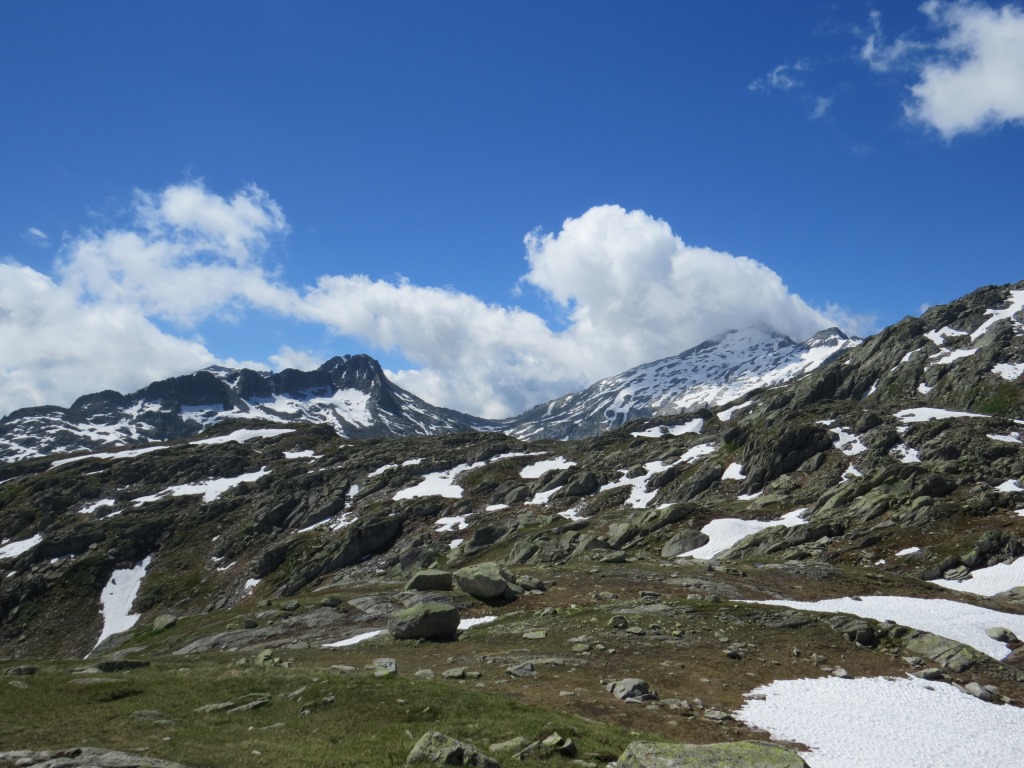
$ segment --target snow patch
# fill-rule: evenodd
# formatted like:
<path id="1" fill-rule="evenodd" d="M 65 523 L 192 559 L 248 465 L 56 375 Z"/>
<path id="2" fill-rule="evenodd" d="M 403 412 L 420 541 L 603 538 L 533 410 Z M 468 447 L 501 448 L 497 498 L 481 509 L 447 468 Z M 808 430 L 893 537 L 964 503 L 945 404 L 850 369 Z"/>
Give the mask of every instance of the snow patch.
<path id="1" fill-rule="evenodd" d="M 570 461 L 563 457 L 555 457 L 557 458 L 536 462 L 525 467 L 520 472 L 520 476 L 525 479 L 537 479 L 543 476 L 547 472 L 552 470 L 565 469 L 576 466 L 576 462 Z"/>
<path id="2" fill-rule="evenodd" d="M 363 641 L 383 634 L 384 630 L 375 630 L 364 632 L 342 640 L 324 644 L 320 647 L 329 648 L 336 648 L 349 646 L 357 644 Z"/>
<path id="3" fill-rule="evenodd" d="M 219 436 L 192 441 L 192 444 L 199 445 L 207 445 L 224 444 L 230 442 L 234 442 L 243 443 L 254 439 L 267 438 L 289 433 L 295 431 L 292 429 L 283 429 L 270 428 L 266 429 L 240 429 L 226 435 Z"/>
<path id="4" fill-rule="evenodd" d="M 743 473 L 743 469 L 742 464 L 733 462 L 728 466 L 722 476 L 722 480 L 743 480 L 747 478 Z"/>
<path id="5" fill-rule="evenodd" d="M 917 553 L 921 551 L 920 547 L 913 546 L 913 547 L 906 548 L 895 553 L 895 556 L 899 557 L 908 556 Z"/>
<path id="6" fill-rule="evenodd" d="M 394 501 L 431 496 L 441 496 L 445 498 L 461 498 L 464 490 L 455 482 L 458 477 L 468 471 L 484 466 L 484 462 L 476 462 L 472 464 L 462 464 L 450 469 L 438 472 L 430 473 L 422 477 L 418 485 L 399 490 L 393 497 Z"/>
<path id="7" fill-rule="evenodd" d="M 744 402 L 718 412 L 716 415 L 719 420 L 723 422 L 729 421 L 735 413 L 752 405 L 754 401 L 746 401 Z"/>
<path id="8" fill-rule="evenodd" d="M 1024 363 L 1018 364 L 1000 363 L 992 367 L 991 372 L 1008 381 L 1014 381 L 1024 375 Z"/>
<path id="9" fill-rule="evenodd" d="M 924 422 L 937 419 L 956 418 L 989 418 L 982 414 L 954 411 L 945 409 L 924 407 L 901 410 L 895 413 L 894 416 L 905 424 Z"/>
<path id="10" fill-rule="evenodd" d="M 684 424 L 669 426 L 655 426 L 643 431 L 630 433 L 633 437 L 652 438 L 659 438 L 667 436 L 680 436 L 686 434 L 700 434 L 705 421 L 701 418 L 696 418 Z"/>
<path id="11" fill-rule="evenodd" d="M 1004 493 L 1024 492 L 1024 488 L 1021 487 L 1016 480 L 1008 480 L 997 486 L 995 490 Z"/>
<path id="12" fill-rule="evenodd" d="M 167 449 L 169 446 L 161 445 L 116 452 L 107 452 L 95 453 L 56 460 L 51 463 L 50 467 L 54 468 L 72 463 L 90 459 L 121 459 L 132 458 L 156 451 Z"/>
<path id="13" fill-rule="evenodd" d="M 132 568 L 115 570 L 101 593 L 101 611 L 103 619 L 103 627 L 94 649 L 108 637 L 131 629 L 137 622 L 141 614 L 131 614 L 131 608 L 151 561 L 151 557 L 147 556 L 143 561 Z"/>
<path id="14" fill-rule="evenodd" d="M 41 534 L 37 534 L 27 539 L 12 542 L 8 541 L 2 542 L 2 546 L 0 546 L 0 560 L 11 559 L 20 555 L 30 550 L 41 542 L 43 538 Z"/>
<path id="15" fill-rule="evenodd" d="M 243 483 L 254 482 L 271 472 L 267 468 L 231 478 L 215 478 L 195 483 L 169 487 L 159 493 L 134 499 L 133 503 L 138 506 L 158 501 L 168 497 L 191 495 L 202 495 L 204 502 L 208 503 L 213 501 L 229 490 Z"/>
<path id="16" fill-rule="evenodd" d="M 890 455 L 897 459 L 902 463 L 907 464 L 916 463 L 920 463 L 921 459 L 918 450 L 910 447 L 905 444 L 898 444 L 889 451 Z"/>
<path id="17" fill-rule="evenodd" d="M 701 547 L 681 554 L 677 557 L 687 557 L 695 559 L 709 560 L 753 534 L 765 529 L 778 526 L 792 527 L 806 523 L 801 517 L 808 509 L 801 508 L 788 513 L 777 520 L 771 521 L 744 520 L 733 518 L 714 520 L 703 527 L 702 532 L 710 538 L 709 542 Z"/>
<path id="18" fill-rule="evenodd" d="M 868 447 L 861 441 L 861 436 L 847 432 L 842 427 L 836 427 L 828 430 L 837 435 L 834 445 L 843 453 L 848 456 L 855 456 L 866 451 Z"/>

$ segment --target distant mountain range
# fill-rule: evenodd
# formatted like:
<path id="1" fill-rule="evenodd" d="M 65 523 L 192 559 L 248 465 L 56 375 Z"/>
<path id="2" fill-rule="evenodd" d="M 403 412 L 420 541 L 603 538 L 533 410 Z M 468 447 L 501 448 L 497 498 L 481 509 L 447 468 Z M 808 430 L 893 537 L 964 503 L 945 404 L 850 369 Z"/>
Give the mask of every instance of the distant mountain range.
<path id="1" fill-rule="evenodd" d="M 287 370 L 275 373 L 215 366 L 195 373 L 155 382 L 130 395 L 107 391 L 82 396 L 68 408 L 45 406 L 16 410 L 0 421 L 0 459 L 10 461 L 59 453 L 100 449 L 187 437 L 226 419 L 253 419 L 283 423 L 302 422 L 329 424 L 340 436 L 356 439 L 500 430 L 525 440 L 578 438 L 596 435 L 634 419 L 724 404 L 757 389 L 779 385 L 805 374 L 859 343 L 833 327 L 802 343 L 768 330 L 730 331 L 671 358 L 649 363 L 593 384 L 582 392 L 566 395 L 510 419 L 489 420 L 429 404 L 388 380 L 377 361 L 366 355 L 335 357 L 314 371 Z"/>

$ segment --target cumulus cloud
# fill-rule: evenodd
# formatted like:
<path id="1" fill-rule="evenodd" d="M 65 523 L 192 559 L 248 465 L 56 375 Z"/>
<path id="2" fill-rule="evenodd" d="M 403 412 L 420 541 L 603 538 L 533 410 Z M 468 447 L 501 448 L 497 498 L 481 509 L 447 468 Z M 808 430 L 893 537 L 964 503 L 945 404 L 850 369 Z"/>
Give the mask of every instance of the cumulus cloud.
<path id="1" fill-rule="evenodd" d="M 288 229 L 283 212 L 265 192 L 251 186 L 227 200 L 196 183 L 170 187 L 158 195 L 136 194 L 133 223 L 67 240 L 52 277 L 15 264 L 3 265 L 0 298 L 0 342 L 7 353 L 0 369 L 0 412 L 24 405 L 68 402 L 76 396 L 104 387 L 128 391 L 160 377 L 187 372 L 219 361 L 197 339 L 182 337 L 209 322 L 247 312 L 267 312 L 322 328 L 340 337 L 336 353 L 397 351 L 409 365 L 391 373 L 396 382 L 430 402 L 484 416 L 507 416 L 643 362 L 674 354 L 729 329 L 761 325 L 802 340 L 840 316 L 838 309 L 816 310 L 790 291 L 776 273 L 755 260 L 684 243 L 664 221 L 616 206 L 598 206 L 564 222 L 559 232 L 532 232 L 525 237 L 527 271 L 520 283 L 536 290 L 563 314 L 557 324 L 516 306 L 493 305 L 458 290 L 374 279 L 365 275 L 323 275 L 311 286 L 295 288 L 263 264 L 268 246 Z M 272 366 L 310 368 L 323 362 L 308 351 L 287 345 L 265 353 Z"/>
<path id="2" fill-rule="evenodd" d="M 198 343 L 166 334 L 153 325 L 137 308 L 121 305 L 82 303 L 75 294 L 46 276 L 30 268 L 15 264 L 0 264 L 0 346 L 4 351 L 0 364 L 0 414 L 18 407 L 56 403 L 66 405 L 77 396 L 109 388 L 135 389 L 164 376 L 199 369 L 215 362 L 214 356 Z"/>
<path id="3" fill-rule="evenodd" d="M 1024 9 L 1010 5 L 995 9 L 968 2 L 942 3 L 932 1 L 921 8 L 937 24 L 947 31 L 939 43 L 940 57 L 924 66 L 920 74 L 920 81 L 911 88 L 913 98 L 904 108 L 909 119 L 931 126 L 948 139 L 962 133 L 974 132 L 1005 123 L 1021 123 L 1024 119 Z"/>
<path id="4" fill-rule="evenodd" d="M 929 20 L 933 34 L 928 40 L 902 35 L 889 42 L 882 31 L 880 12 L 875 11 L 870 15 L 871 32 L 866 35 L 860 54 L 873 70 L 883 72 L 902 70 L 911 73 L 916 80 L 909 88 L 912 97 L 903 104 L 905 116 L 911 121 L 935 130 L 948 140 L 960 134 L 976 132 L 1007 123 L 1024 123 L 1024 9 L 1017 5 L 1008 4 L 998 8 L 966 0 L 930 0 L 919 7 Z"/>

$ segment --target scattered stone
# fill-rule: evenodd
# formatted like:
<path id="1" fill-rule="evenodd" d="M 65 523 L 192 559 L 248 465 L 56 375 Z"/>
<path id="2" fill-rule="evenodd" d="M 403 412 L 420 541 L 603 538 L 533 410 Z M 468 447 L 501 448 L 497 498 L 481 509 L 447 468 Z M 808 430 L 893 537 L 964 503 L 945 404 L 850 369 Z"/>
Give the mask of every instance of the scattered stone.
<path id="1" fill-rule="evenodd" d="M 442 673 L 442 677 L 448 679 L 465 679 L 466 675 L 466 667 L 457 667 L 447 670 Z"/>
<path id="2" fill-rule="evenodd" d="M 392 658 L 382 657 L 373 660 L 372 665 L 372 669 L 375 677 L 380 678 L 393 676 L 397 675 L 397 661 Z"/>
<path id="3" fill-rule="evenodd" d="M 505 669 L 506 674 L 516 677 L 531 677 L 537 675 L 536 666 L 531 662 L 523 662 L 518 664 L 512 665 Z"/>
<path id="4" fill-rule="evenodd" d="M 414 673 L 414 676 L 419 679 L 430 680 L 435 679 L 435 673 L 430 669 L 421 669 Z"/>
<path id="5" fill-rule="evenodd" d="M 720 710 L 712 709 L 706 709 L 703 714 L 704 718 L 716 722 L 723 722 L 733 719 L 731 714 Z"/>
<path id="6" fill-rule="evenodd" d="M 978 682 L 972 681 L 965 686 L 965 690 L 970 694 L 983 701 L 990 702 L 994 700 L 995 696 L 985 687 Z"/>
<path id="7" fill-rule="evenodd" d="M 469 766 L 476 768 L 501 768 L 496 761 L 485 755 L 472 745 L 455 739 L 435 731 L 429 731 L 421 737 L 407 757 L 406 765 L 436 765 Z"/>
<path id="8" fill-rule="evenodd" d="M 496 562 L 487 562 L 465 567 L 455 571 L 453 575 L 456 583 L 461 590 L 472 596 L 482 600 L 492 600 L 505 597 L 513 578 L 509 572 Z"/>
<path id="9" fill-rule="evenodd" d="M 994 627 L 992 628 L 986 629 L 986 635 L 990 638 L 999 642 L 1009 643 L 1014 642 L 1018 642 L 1017 636 L 1011 631 L 1003 627 Z"/>
<path id="10" fill-rule="evenodd" d="M 252 711 L 263 707 L 270 703 L 271 697 L 265 694 L 250 701 L 227 709 L 225 713 L 232 714 L 238 714 Z"/>
<path id="11" fill-rule="evenodd" d="M 5 676 L 28 676 L 33 675 L 38 671 L 37 667 L 30 665 L 22 665 L 8 668 L 5 672 Z"/>
<path id="12" fill-rule="evenodd" d="M 332 665 L 329 670 L 343 674 L 348 674 L 356 671 L 356 667 L 349 665 L 340 664 L 336 665 Z"/>
<path id="13" fill-rule="evenodd" d="M 459 626 L 459 612 L 455 607 L 446 603 L 433 601 L 421 603 L 395 612 L 389 617 L 388 631 L 396 639 L 421 639 L 435 641 L 441 641 L 453 639 Z"/>
<path id="14" fill-rule="evenodd" d="M 285 612 L 293 612 L 297 611 L 300 607 L 299 601 L 295 600 L 289 600 L 282 604 L 281 610 Z"/>
<path id="15" fill-rule="evenodd" d="M 153 626 L 154 631 L 163 631 L 171 628 L 176 625 L 178 618 L 177 616 L 170 614 L 163 614 L 154 619 Z"/>
<path id="16" fill-rule="evenodd" d="M 943 679 L 943 674 L 940 668 L 931 667 L 913 672 L 914 676 L 925 680 L 934 681 Z"/>
<path id="17" fill-rule="evenodd" d="M 717 768 L 722 765 L 731 768 L 808 768 L 806 763 L 794 752 L 781 746 L 765 742 L 740 741 L 716 744 L 693 745 L 683 744 L 647 742 L 634 742 L 629 745 L 615 764 L 620 768 Z"/>
<path id="18" fill-rule="evenodd" d="M 849 674 L 845 668 L 841 667 L 837 667 L 832 670 L 831 675 L 838 678 L 847 679 L 852 679 L 852 675 Z"/>
<path id="19" fill-rule="evenodd" d="M 626 629 L 629 625 L 629 623 L 625 616 L 619 615 L 615 615 L 609 620 L 608 625 L 609 628 L 618 629 Z"/>
<path id="20" fill-rule="evenodd" d="M 28 689 L 30 686 L 25 681 L 21 680 L 12 680 L 7 684 L 11 687 L 19 689 Z"/>
<path id="21" fill-rule="evenodd" d="M 649 684 L 644 680 L 637 678 L 627 678 L 620 680 L 611 682 L 606 685 L 606 689 L 616 697 L 622 700 L 627 700 L 650 701 L 659 699 L 657 693 L 651 690 Z"/>
<path id="22" fill-rule="evenodd" d="M 280 664 L 280 659 L 275 657 L 272 649 L 265 649 L 254 657 L 253 664 L 259 666 L 274 666 Z"/>
<path id="23" fill-rule="evenodd" d="M 324 607 L 338 607 L 343 602 L 340 596 L 336 594 L 332 594 L 327 596 L 326 596 L 321 600 L 320 605 Z"/>
<path id="24" fill-rule="evenodd" d="M 534 640 L 538 640 L 546 638 L 547 634 L 545 630 L 534 630 L 526 632 L 522 635 L 524 639 Z"/>
<path id="25" fill-rule="evenodd" d="M 517 736 L 503 742 L 493 743 L 490 746 L 490 751 L 495 752 L 518 752 L 525 748 L 530 742 L 525 738 L 521 736 Z"/>

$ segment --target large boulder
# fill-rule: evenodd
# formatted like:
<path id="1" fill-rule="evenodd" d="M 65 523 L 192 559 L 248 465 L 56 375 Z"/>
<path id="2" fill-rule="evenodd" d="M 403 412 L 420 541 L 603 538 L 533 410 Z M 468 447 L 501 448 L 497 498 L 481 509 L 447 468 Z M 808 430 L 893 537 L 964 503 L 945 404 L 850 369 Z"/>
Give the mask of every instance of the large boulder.
<path id="1" fill-rule="evenodd" d="M 454 606 L 440 602 L 426 602 L 394 612 L 389 618 L 388 631 L 396 639 L 422 639 L 439 641 L 452 639 L 457 631 L 459 622 L 459 612 Z"/>
<path id="2" fill-rule="evenodd" d="M 514 580 L 511 574 L 495 562 L 485 562 L 462 568 L 454 572 L 455 582 L 461 590 L 472 596 L 482 600 L 491 600 L 504 597 L 509 591 L 509 586 Z"/>
<path id="3" fill-rule="evenodd" d="M 661 556 L 666 559 L 675 557 L 680 554 L 697 549 L 707 544 L 710 540 L 709 536 L 703 532 L 691 529 L 683 529 L 672 535 L 672 537 L 666 542 L 661 551 Z"/>
<path id="4" fill-rule="evenodd" d="M 742 741 L 735 742 L 699 745 L 647 742 L 632 742 L 617 761 L 618 768 L 808 768 L 806 762 L 794 752 L 784 747 L 766 742 Z"/>
<path id="5" fill-rule="evenodd" d="M 406 765 L 471 766 L 475 768 L 501 768 L 498 762 L 482 753 L 472 745 L 455 739 L 437 731 L 431 731 L 424 734 L 414 746 L 407 758 Z"/>
<path id="6" fill-rule="evenodd" d="M 450 591 L 453 585 L 452 572 L 440 570 L 425 569 L 419 571 L 411 577 L 405 586 L 405 590 L 410 591 Z"/>

